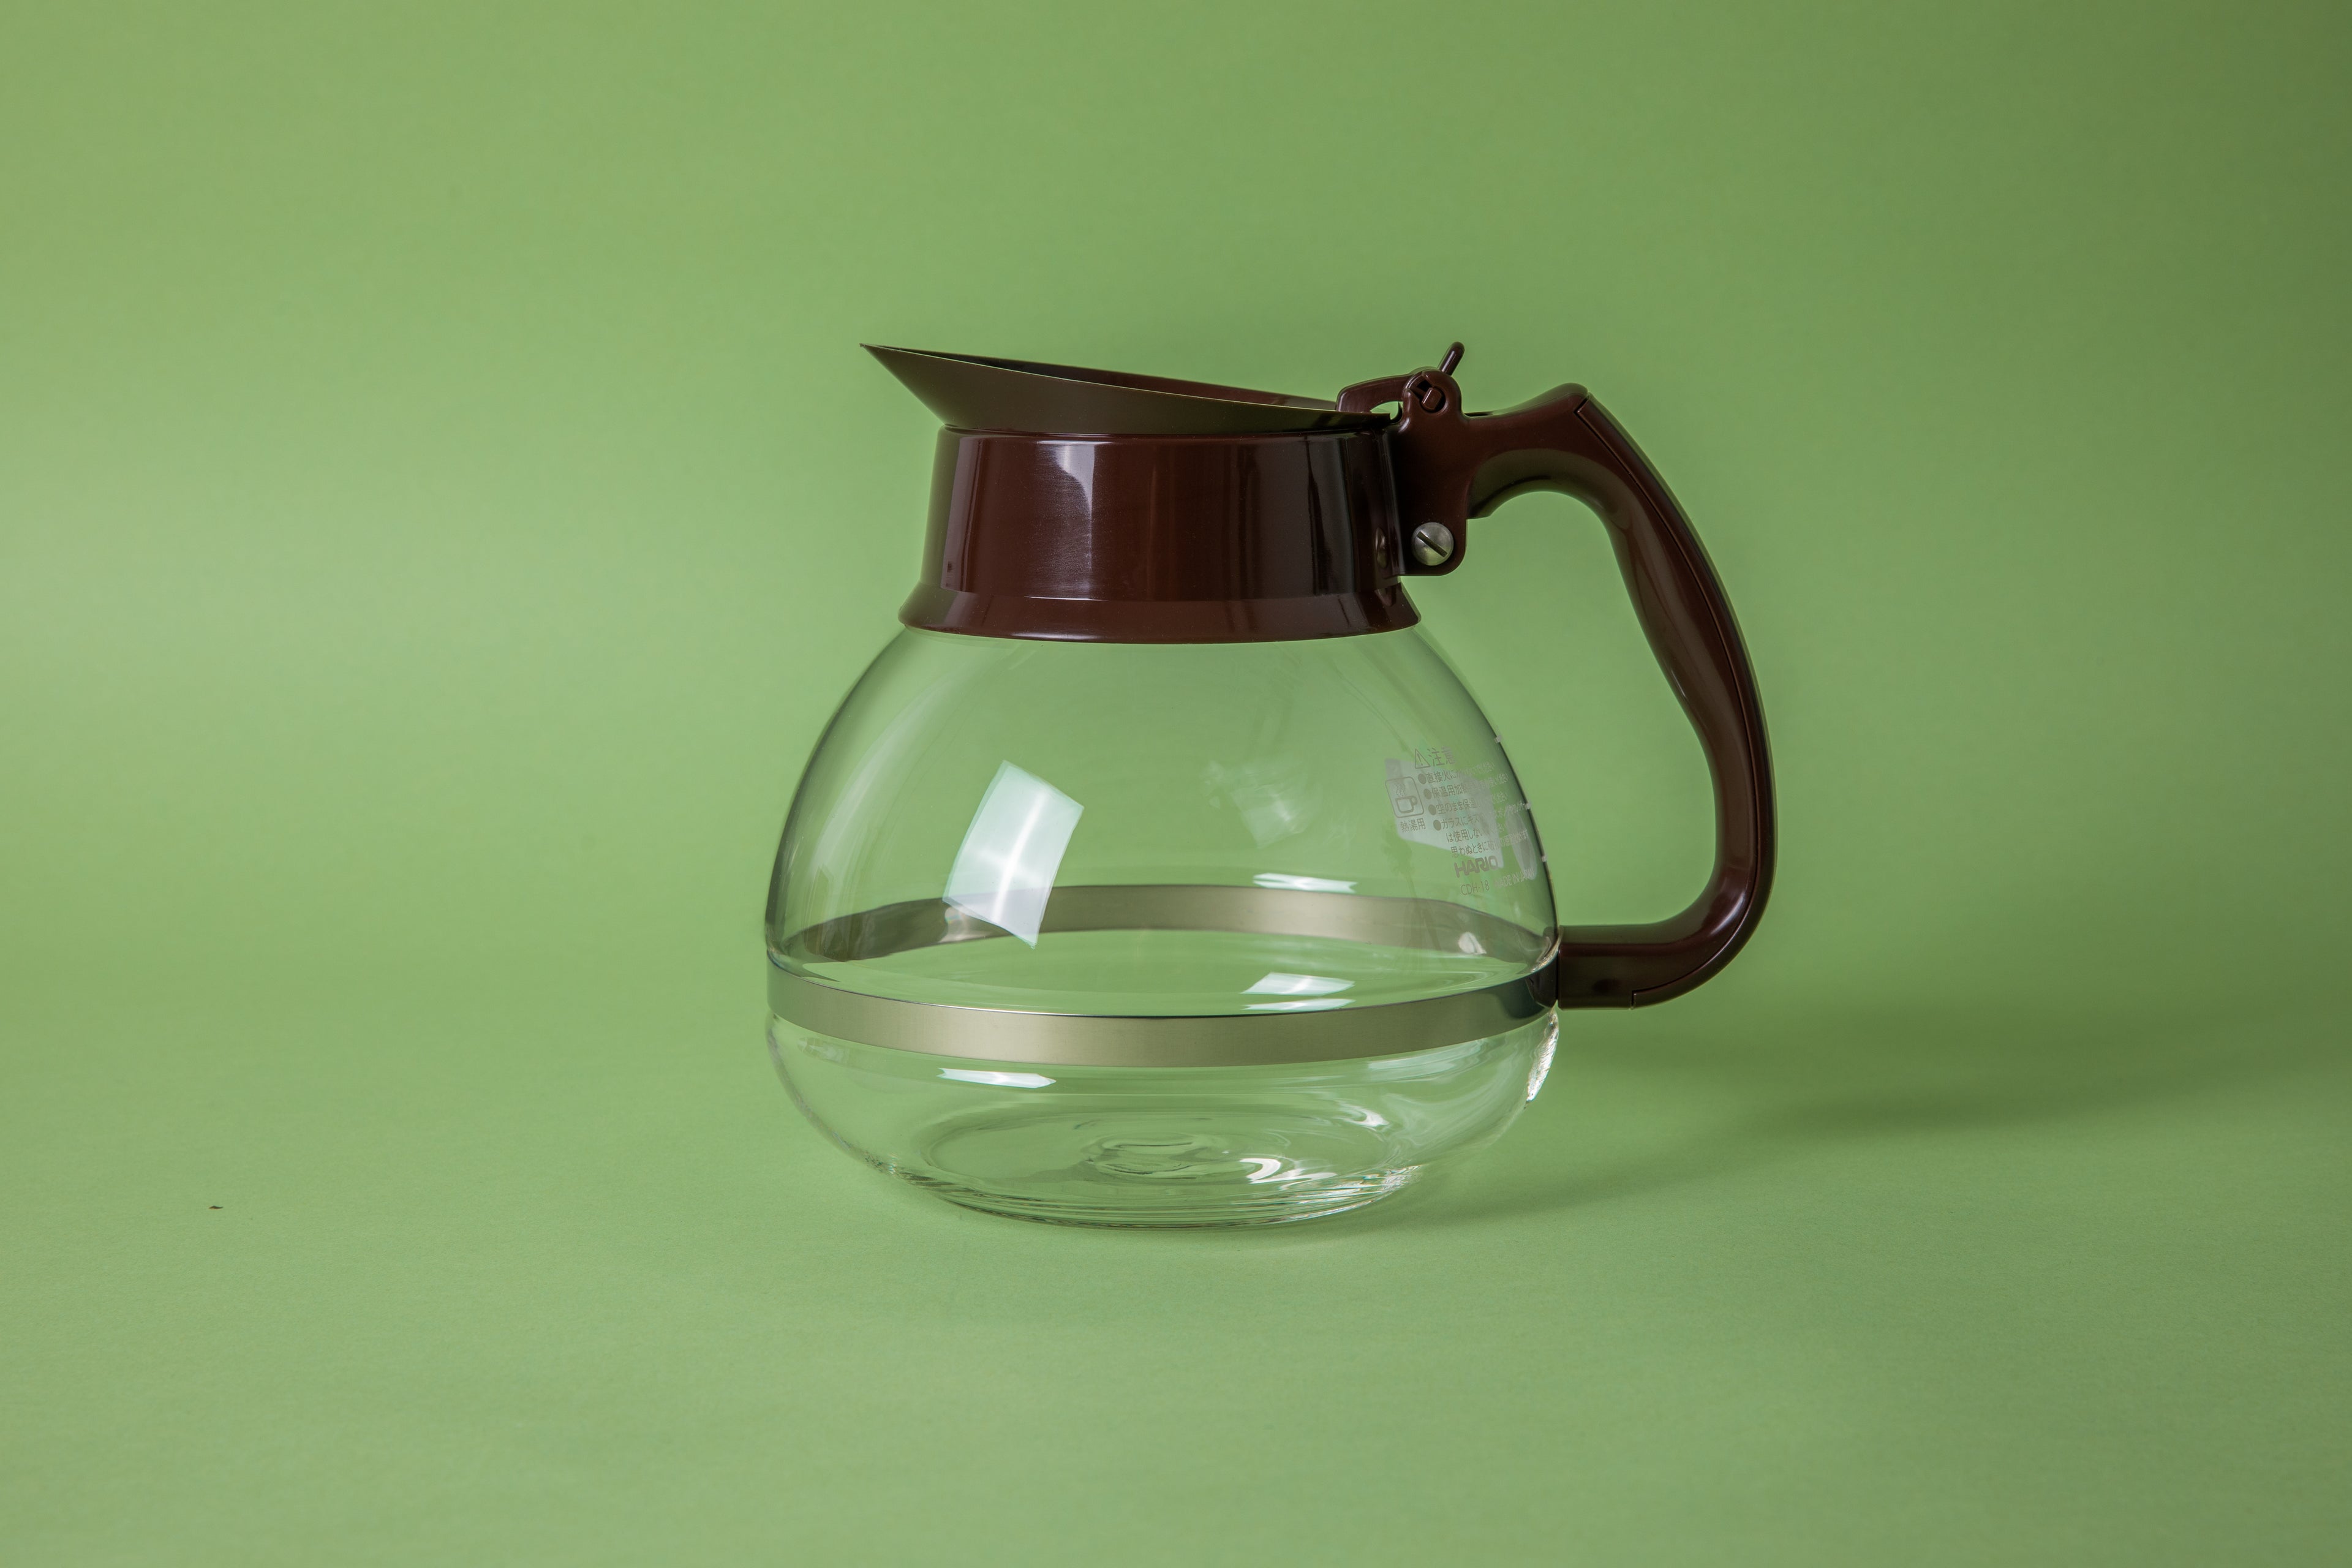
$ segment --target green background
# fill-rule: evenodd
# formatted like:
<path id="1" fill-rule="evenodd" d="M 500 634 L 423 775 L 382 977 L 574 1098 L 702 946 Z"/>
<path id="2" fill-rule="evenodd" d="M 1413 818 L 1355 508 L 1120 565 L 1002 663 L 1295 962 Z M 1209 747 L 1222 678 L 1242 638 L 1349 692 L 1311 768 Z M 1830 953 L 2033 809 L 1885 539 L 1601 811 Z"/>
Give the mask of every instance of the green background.
<path id="1" fill-rule="evenodd" d="M 2352 1519 L 2352 1083 L 2343 988 L 2347 635 L 2347 13 L 2315 5 L 7 5 L 0 14 L 0 1554 L 12 1563 L 2315 1563 L 2344 1560 Z M 855 345 L 861 338 L 1317 391 L 1432 362 L 1457 336 L 1478 406 L 1581 379 L 1633 430 L 1689 507 L 1737 602 L 1765 689 L 1783 797 L 1782 878 L 1759 937 L 1723 979 L 1664 1010 L 1572 1016 L 1550 1089 L 1502 1146 L 1389 1210 L 1285 1233 L 1143 1235 L 1050 1229 L 963 1214 L 857 1169 L 793 1114 L 762 1053 L 757 907 L 793 776 L 913 578 L 930 426 Z M 1706 866 L 1705 775 L 1589 516 L 1541 496 L 1479 526 L 1468 571 L 1414 593 L 1514 748 L 1571 920 L 1651 918 L 1681 903 Z"/>

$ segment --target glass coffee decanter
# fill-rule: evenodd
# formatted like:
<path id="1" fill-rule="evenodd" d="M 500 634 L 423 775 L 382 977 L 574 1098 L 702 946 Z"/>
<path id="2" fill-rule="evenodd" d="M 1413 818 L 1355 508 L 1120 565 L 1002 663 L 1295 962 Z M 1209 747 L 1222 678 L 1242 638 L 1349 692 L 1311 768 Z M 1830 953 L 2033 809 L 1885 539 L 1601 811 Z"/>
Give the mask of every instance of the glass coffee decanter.
<path id="1" fill-rule="evenodd" d="M 1774 864 L 1771 785 L 1760 706 L 1731 610 L 1689 524 L 1634 445 L 1579 386 L 1494 415 L 1462 412 L 1453 348 L 1442 366 L 1350 387 L 1334 402 L 1071 367 L 879 348 L 871 351 L 942 420 L 924 567 L 898 634 L 850 692 L 815 747 L 787 819 L 767 906 L 772 1057 L 797 1104 L 846 1151 L 953 1202 L 1004 1215 L 1073 1224 L 1154 1226 L 1278 1223 L 1360 1208 L 1499 1137 L 1545 1079 L 1562 1008 L 1642 1005 L 1686 993 L 1734 957 L 1762 911 Z M 1458 568 L 1472 518 L 1536 488 L 1579 496 L 1607 522 L 1646 634 L 1701 738 L 1715 785 L 1717 857 L 1709 885 L 1683 914 L 1650 926 L 1558 928 L 1537 826 L 1491 722 L 1422 631 L 1402 580 Z"/>

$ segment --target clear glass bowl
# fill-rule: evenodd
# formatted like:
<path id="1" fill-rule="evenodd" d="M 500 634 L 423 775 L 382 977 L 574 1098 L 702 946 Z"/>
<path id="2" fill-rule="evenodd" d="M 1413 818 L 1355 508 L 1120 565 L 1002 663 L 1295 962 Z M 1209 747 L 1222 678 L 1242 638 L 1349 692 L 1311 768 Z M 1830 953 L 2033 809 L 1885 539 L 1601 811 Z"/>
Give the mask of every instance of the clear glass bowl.
<path id="1" fill-rule="evenodd" d="M 1116 1226 L 1263 1223 L 1336 1213 L 1372 1201 L 1498 1136 L 1543 1079 L 1556 1028 L 1542 986 L 1554 918 L 1539 845 L 1515 774 L 1477 705 L 1423 635 L 1415 629 L 1318 640 L 1199 645 L 1067 644 L 907 630 L 890 644 L 847 698 L 813 756 L 786 826 L 771 895 L 772 1054 L 796 1102 L 830 1137 L 871 1163 L 958 1202 L 1024 1217 Z"/>

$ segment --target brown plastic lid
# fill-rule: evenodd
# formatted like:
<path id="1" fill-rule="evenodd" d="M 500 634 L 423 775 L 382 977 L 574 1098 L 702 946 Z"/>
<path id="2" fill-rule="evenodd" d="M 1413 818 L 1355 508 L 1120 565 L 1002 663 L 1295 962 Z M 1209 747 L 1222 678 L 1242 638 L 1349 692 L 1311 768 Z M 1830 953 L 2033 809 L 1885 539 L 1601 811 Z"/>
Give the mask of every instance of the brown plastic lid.
<path id="1" fill-rule="evenodd" d="M 1380 415 L 1340 412 L 1333 402 L 1236 387 L 1034 362 L 863 344 L 950 428 L 1099 437 L 1265 434 L 1381 426 L 1388 421 Z"/>

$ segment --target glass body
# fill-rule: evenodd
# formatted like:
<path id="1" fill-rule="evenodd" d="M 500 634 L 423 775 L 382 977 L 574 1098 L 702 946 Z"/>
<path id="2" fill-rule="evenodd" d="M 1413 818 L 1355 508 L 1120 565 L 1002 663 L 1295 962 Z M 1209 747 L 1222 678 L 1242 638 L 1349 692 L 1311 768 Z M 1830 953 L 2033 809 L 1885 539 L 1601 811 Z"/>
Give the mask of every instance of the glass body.
<path id="1" fill-rule="evenodd" d="M 886 1001 L 893 1044 L 827 1031 L 782 1006 L 771 1021 L 771 1055 L 797 1103 L 830 1137 L 871 1163 L 964 1205 L 1026 1217 L 1109 1225 L 1257 1224 L 1340 1212 L 1374 1200 L 1499 1135 L 1542 1081 L 1556 1031 L 1549 1008 L 1442 1038 L 1459 1009 L 1392 1007 L 1522 985 L 1548 962 L 1553 910 L 1539 844 L 1517 779 L 1486 719 L 1428 638 L 1412 630 L 1314 640 L 1197 645 L 1055 643 L 905 630 L 848 695 L 812 757 L 783 833 L 768 909 L 769 959 L 789 984 Z M 1106 1020 L 1199 1020 L 1187 1039 L 1250 1031 L 1242 1059 L 1157 1065 L 1148 1056 L 1032 1041 L 1020 1028 L 1036 1014 Z M 1010 1013 L 1007 1055 L 992 1058 L 946 1026 L 972 1007 Z M 1177 911 L 1213 907 L 1242 914 L 1205 921 Z"/>

